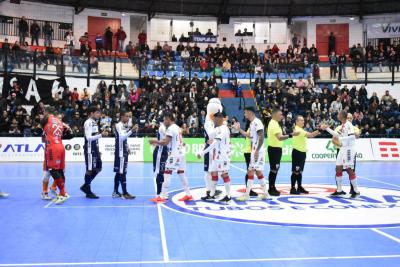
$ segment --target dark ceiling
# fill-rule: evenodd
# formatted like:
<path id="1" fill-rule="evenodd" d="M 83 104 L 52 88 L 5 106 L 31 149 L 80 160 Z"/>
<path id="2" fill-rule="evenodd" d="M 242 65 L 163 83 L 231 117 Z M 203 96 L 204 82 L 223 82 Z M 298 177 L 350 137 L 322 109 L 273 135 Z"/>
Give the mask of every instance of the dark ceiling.
<path id="1" fill-rule="evenodd" d="M 362 16 L 371 14 L 392 13 L 400 12 L 400 0 L 43 0 L 29 0 L 35 2 L 39 2 L 62 5 L 73 6 L 77 12 L 87 7 L 111 10 L 138 12 L 148 14 L 152 17 L 156 14 L 165 13 L 189 15 L 202 15 L 219 17 L 228 16 L 282 16 L 286 17 L 307 16 L 353 15 L 358 16 Z"/>

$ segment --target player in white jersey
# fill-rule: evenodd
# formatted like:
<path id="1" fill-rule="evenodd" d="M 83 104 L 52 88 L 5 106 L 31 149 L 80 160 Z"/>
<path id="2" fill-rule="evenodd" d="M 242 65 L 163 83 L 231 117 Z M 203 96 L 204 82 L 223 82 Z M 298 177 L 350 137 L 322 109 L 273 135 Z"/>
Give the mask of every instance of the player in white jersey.
<path id="1" fill-rule="evenodd" d="M 250 122 L 249 132 L 242 130 L 239 123 L 237 123 L 233 126 L 244 136 L 251 137 L 251 158 L 249 166 L 247 173 L 248 175 L 248 179 L 246 187 L 246 192 L 243 197 L 236 199 L 240 201 L 247 201 L 250 197 L 250 191 L 254 182 L 254 173 L 256 173 L 263 191 L 263 193 L 258 196 L 258 199 L 269 199 L 270 196 L 267 190 L 266 184 L 263 172 L 264 170 L 265 156 L 264 139 L 264 126 L 260 119 L 256 118 L 254 107 L 245 107 L 245 116 Z"/>
<path id="2" fill-rule="evenodd" d="M 209 201 L 214 201 L 216 198 L 216 189 L 218 181 L 218 173 L 220 173 L 223 180 L 226 192 L 226 196 L 219 201 L 222 202 L 228 202 L 231 200 L 230 189 L 230 179 L 229 175 L 230 161 L 230 131 L 228 127 L 224 123 L 224 119 L 225 115 L 223 112 L 219 112 L 214 115 L 215 131 L 215 135 L 212 142 L 206 149 L 196 155 L 200 158 L 211 151 L 212 151 L 213 158 L 211 162 L 211 166 L 209 168 L 212 178 L 212 183 L 210 189 L 210 193 L 206 196 L 201 198 L 202 200 Z"/>
<path id="3" fill-rule="evenodd" d="M 183 188 L 186 194 L 183 198 L 179 199 L 181 201 L 189 201 L 193 199 L 190 192 L 187 177 L 185 176 L 186 160 L 185 162 L 184 146 L 181 128 L 175 124 L 175 119 L 172 113 L 165 113 L 164 116 L 164 124 L 167 129 L 165 134 L 165 138 L 162 140 L 153 139 L 149 140 L 151 145 L 168 146 L 168 156 L 165 168 L 164 176 L 164 180 L 162 185 L 161 194 L 157 198 L 150 200 L 154 202 L 161 203 L 167 201 L 168 188 L 169 188 L 172 172 L 175 171 L 177 172 L 181 180 Z"/>
<path id="4" fill-rule="evenodd" d="M 357 198 L 360 194 L 358 189 L 357 178 L 354 169 L 355 157 L 356 153 L 355 148 L 355 143 L 356 137 L 354 127 L 351 122 L 347 120 L 348 112 L 344 110 L 339 112 L 338 117 L 339 120 L 342 124 L 339 132 L 330 129 L 328 125 L 322 125 L 320 128 L 327 131 L 333 136 L 334 142 L 340 144 L 340 147 L 336 162 L 336 178 L 337 190 L 331 196 L 337 196 L 346 195 L 342 188 L 342 182 L 343 168 L 347 171 L 352 186 L 354 190 L 351 194 L 351 198 Z"/>
<path id="5" fill-rule="evenodd" d="M 204 126 L 205 148 L 209 146 L 213 140 L 215 136 L 214 114 L 222 111 L 223 107 L 222 108 L 221 101 L 217 98 L 211 98 L 208 103 L 207 108 L 207 112 L 205 121 Z M 211 170 L 210 172 L 209 168 L 211 167 L 213 156 L 213 149 L 207 153 L 204 154 L 204 177 L 206 188 L 206 196 L 209 196 L 212 184 Z M 223 192 L 219 191 L 221 190 L 216 190 L 216 197 Z"/>

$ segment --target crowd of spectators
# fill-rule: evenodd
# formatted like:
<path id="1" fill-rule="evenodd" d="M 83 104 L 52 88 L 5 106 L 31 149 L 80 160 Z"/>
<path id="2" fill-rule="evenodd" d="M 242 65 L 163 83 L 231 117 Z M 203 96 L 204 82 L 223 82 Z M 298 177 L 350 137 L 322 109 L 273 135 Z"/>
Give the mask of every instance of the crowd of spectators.
<path id="1" fill-rule="evenodd" d="M 63 116 L 63 120 L 70 125 L 76 136 L 83 136 L 83 124 L 87 116 L 87 108 L 91 105 L 96 105 L 102 110 L 103 114 L 100 120 L 100 126 L 103 131 L 108 131 L 112 136 L 114 124 L 118 121 L 120 110 L 132 111 L 133 123 L 137 125 L 135 136 L 150 136 L 155 134 L 163 111 L 172 111 L 176 116 L 178 125 L 182 127 L 184 136 L 203 136 L 203 127 L 205 120 L 208 99 L 219 96 L 215 77 L 206 77 L 200 78 L 196 75 L 190 80 L 185 77 L 177 77 L 157 79 L 146 74 L 140 81 L 139 88 L 133 81 L 126 84 L 122 81 L 107 84 L 103 81 L 99 82 L 95 92 L 91 94 L 86 88 L 79 92 L 77 88 L 71 90 L 67 86 L 62 93 L 56 94 L 50 104 L 55 107 Z M 315 130 L 320 123 L 327 123 L 334 127 L 338 125 L 337 115 L 339 110 L 343 109 L 347 110 L 353 114 L 353 124 L 360 128 L 362 137 L 400 137 L 400 111 L 398 101 L 392 97 L 388 91 L 382 96 L 378 97 L 376 93 L 369 97 L 364 86 L 358 87 L 336 86 L 332 88 L 315 86 L 312 80 L 299 79 L 295 82 L 290 78 L 284 82 L 278 79 L 271 83 L 265 81 L 261 76 L 255 79 L 254 88 L 255 98 L 265 125 L 268 125 L 272 108 L 277 107 L 282 109 L 285 118 L 282 124 L 283 129 L 287 132 L 291 132 L 297 115 L 303 115 L 306 119 L 306 130 L 310 131 Z M 29 113 L 21 104 L 22 95 L 17 91 L 11 93 L 8 98 L 0 97 L 0 134 L 38 136 L 42 134 L 39 124 L 44 112 L 44 104 L 40 101 Z M 230 123 L 237 118 L 231 118 Z"/>
<path id="2" fill-rule="evenodd" d="M 177 123 L 182 127 L 184 136 L 201 136 L 206 114 L 206 107 L 208 99 L 219 96 L 215 80 L 208 78 L 201 79 L 195 75 L 190 81 L 184 77 L 179 77 L 157 79 L 146 75 L 140 81 L 140 90 L 132 80 L 128 85 L 121 81 L 115 85 L 112 81 L 109 85 L 102 81 L 98 84 L 96 91 L 92 94 L 85 88 L 81 92 L 76 88 L 71 90 L 67 87 L 61 93 L 54 96 L 50 104 L 56 108 L 63 117 L 63 121 L 69 124 L 76 136 L 83 136 L 83 123 L 87 117 L 87 108 L 92 105 L 99 107 L 103 113 L 100 119 L 100 126 L 103 131 L 108 131 L 112 136 L 114 126 L 118 119 L 121 110 L 132 111 L 133 123 L 138 126 L 135 135 L 140 136 L 154 135 L 163 112 L 167 110 L 173 112 L 177 119 Z M 16 92 L 10 92 L 8 99 L 0 96 L 0 134 L 5 134 L 31 136 L 41 136 L 42 132 L 39 125 L 40 120 L 43 116 L 45 104 L 41 102 L 34 106 L 30 113 L 22 105 L 23 96 Z"/>
<path id="3" fill-rule="evenodd" d="M 282 109 L 285 119 L 283 122 L 283 127 L 287 132 L 291 132 L 296 115 L 302 115 L 306 120 L 306 130 L 311 131 L 315 130 L 321 122 L 336 127 L 339 123 L 337 116 L 339 110 L 345 109 L 353 114 L 353 124 L 357 126 L 361 131 L 361 137 L 400 137 L 400 114 L 399 103 L 386 91 L 384 95 L 379 97 L 374 93 L 369 98 L 365 86 L 356 87 L 355 85 L 350 88 L 345 85 L 341 87 L 336 86 L 331 89 L 324 87 L 314 86 L 311 81 L 300 79 L 295 82 L 289 78 L 284 82 L 278 79 L 272 83 L 266 82 L 261 78 L 256 78 L 254 86 L 256 99 L 266 125 L 270 118 L 270 114 L 273 107 L 278 107 Z"/>

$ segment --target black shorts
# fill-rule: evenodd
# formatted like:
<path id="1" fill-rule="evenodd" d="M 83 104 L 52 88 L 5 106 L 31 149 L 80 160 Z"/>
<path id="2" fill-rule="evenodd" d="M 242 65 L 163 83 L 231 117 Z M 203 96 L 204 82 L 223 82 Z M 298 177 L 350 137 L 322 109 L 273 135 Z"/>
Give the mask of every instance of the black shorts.
<path id="1" fill-rule="evenodd" d="M 268 159 L 269 157 L 270 170 L 274 170 L 275 171 L 279 170 L 282 154 L 282 148 L 268 146 Z"/>
<path id="2" fill-rule="evenodd" d="M 302 152 L 295 149 L 293 149 L 292 152 L 292 172 L 301 172 L 305 169 L 304 168 L 306 157 L 306 152 Z"/>

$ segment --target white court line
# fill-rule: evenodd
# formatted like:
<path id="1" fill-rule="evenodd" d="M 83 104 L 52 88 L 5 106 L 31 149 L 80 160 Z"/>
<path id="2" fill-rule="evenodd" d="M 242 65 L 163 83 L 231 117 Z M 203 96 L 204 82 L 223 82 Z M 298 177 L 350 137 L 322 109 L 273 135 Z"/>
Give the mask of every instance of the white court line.
<path id="1" fill-rule="evenodd" d="M 247 170 L 242 168 L 238 167 L 235 165 L 231 163 L 230 166 L 244 173 L 247 173 Z"/>
<path id="2" fill-rule="evenodd" d="M 390 239 L 398 243 L 400 243 L 400 239 L 391 235 L 380 230 L 375 228 L 371 228 L 371 230 L 377 233 Z"/>
<path id="3" fill-rule="evenodd" d="M 252 262 L 273 262 L 296 261 L 336 260 L 361 259 L 377 259 L 396 258 L 400 258 L 400 254 L 394 254 L 392 255 L 375 255 L 353 256 L 334 256 L 312 257 L 299 257 L 277 258 L 270 258 L 248 259 L 226 259 L 204 260 L 187 260 L 155 261 L 131 261 L 109 262 L 81 262 L 59 263 L 32 263 L 0 264 L 0 267 L 7 267 L 30 266 L 68 266 L 91 265 L 136 265 L 157 264 L 164 265 L 173 264 L 206 263 L 229 263 Z"/>
<path id="4" fill-rule="evenodd" d="M 400 185 L 392 184 L 394 183 L 389 183 L 373 179 L 361 176 L 358 176 L 358 178 L 371 181 L 387 185 L 393 186 L 399 188 L 400 188 Z"/>
<path id="5" fill-rule="evenodd" d="M 53 201 L 48 201 L 50 202 L 43 207 L 45 208 L 49 208 L 53 203 Z"/>
<path id="6" fill-rule="evenodd" d="M 119 206 L 115 205 L 110 206 L 104 205 L 86 206 L 66 206 L 59 205 L 50 207 L 47 208 L 54 209 L 69 209 L 88 208 L 153 208 L 157 206 L 155 205 L 123 205 Z"/>
<path id="7" fill-rule="evenodd" d="M 163 262 L 165 263 L 169 262 L 169 255 L 167 243 L 166 239 L 166 235 L 164 222 L 162 213 L 161 206 L 160 204 L 156 204 L 157 208 L 158 216 L 159 219 L 160 233 L 162 247 L 163 257 Z M 156 194 L 157 187 L 155 179 L 153 181 L 155 192 Z"/>

